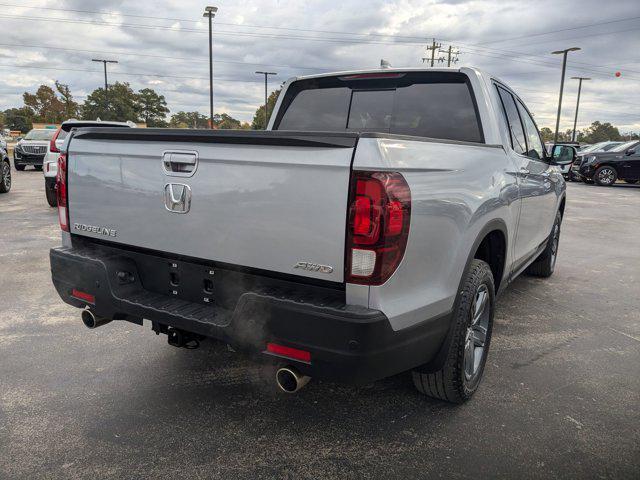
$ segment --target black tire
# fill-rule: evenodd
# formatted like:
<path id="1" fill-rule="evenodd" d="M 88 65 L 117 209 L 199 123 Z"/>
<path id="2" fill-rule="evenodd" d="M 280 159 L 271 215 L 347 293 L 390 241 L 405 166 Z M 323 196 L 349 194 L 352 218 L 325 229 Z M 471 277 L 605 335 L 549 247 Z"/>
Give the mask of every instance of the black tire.
<path id="1" fill-rule="evenodd" d="M 16 164 L 14 165 L 16 170 L 19 171 L 24 171 L 25 169 L 25 165 L 22 165 Z"/>
<path id="2" fill-rule="evenodd" d="M 559 244 L 560 236 L 560 230 L 562 218 L 561 213 L 557 212 L 555 221 L 550 236 L 549 236 L 544 250 L 532 264 L 527 268 L 526 273 L 530 275 L 545 278 L 550 277 L 554 272 Z"/>
<path id="3" fill-rule="evenodd" d="M 613 185 L 616 181 L 618 176 L 616 169 L 608 165 L 603 166 L 598 168 L 595 173 L 593 178 L 597 185 L 602 186 L 609 186 Z"/>
<path id="4" fill-rule="evenodd" d="M 625 179 L 624 182 L 628 184 L 637 184 L 639 180 L 635 179 L 636 180 L 631 180 Z"/>
<path id="5" fill-rule="evenodd" d="M 412 372 L 414 385 L 421 393 L 434 398 L 454 403 L 462 403 L 470 399 L 479 386 L 485 366 L 490 343 L 493 322 L 495 299 L 494 279 L 489 265 L 482 260 L 474 259 L 462 283 L 461 294 L 452 321 L 452 334 L 446 355 L 445 363 L 441 369 L 435 372 L 427 372 L 417 369 Z M 466 360 L 471 338 L 476 339 L 477 331 L 481 337 L 483 332 L 477 328 L 481 326 L 484 328 L 484 338 L 481 346 L 473 342 L 473 372 L 469 376 L 467 369 L 470 365 Z M 484 295 L 482 325 L 478 322 L 474 323 L 474 311 L 481 291 Z M 477 356 L 477 348 L 483 348 Z"/>
<path id="6" fill-rule="evenodd" d="M 37 171 L 41 171 L 43 170 L 43 166 L 41 165 L 34 165 L 34 169 Z"/>
<path id="7" fill-rule="evenodd" d="M 11 169 L 10 164 L 8 160 L 0 160 L 0 193 L 7 193 L 10 191 L 12 182 L 11 175 Z"/>
<path id="8" fill-rule="evenodd" d="M 54 207 L 58 206 L 57 205 L 57 196 L 55 188 L 55 184 L 49 184 L 49 183 L 45 181 L 45 190 L 47 202 L 48 202 L 49 206 Z"/>

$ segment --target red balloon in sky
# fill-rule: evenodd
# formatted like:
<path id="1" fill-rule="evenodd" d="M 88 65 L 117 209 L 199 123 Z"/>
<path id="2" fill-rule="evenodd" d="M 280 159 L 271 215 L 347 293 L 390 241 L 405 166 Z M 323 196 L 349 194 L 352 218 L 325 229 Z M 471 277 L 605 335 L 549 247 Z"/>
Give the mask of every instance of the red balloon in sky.
<path id="1" fill-rule="evenodd" d="M 618 70 L 615 74 L 616 77 L 620 77 L 621 76 L 621 72 L 619 71 Z"/>

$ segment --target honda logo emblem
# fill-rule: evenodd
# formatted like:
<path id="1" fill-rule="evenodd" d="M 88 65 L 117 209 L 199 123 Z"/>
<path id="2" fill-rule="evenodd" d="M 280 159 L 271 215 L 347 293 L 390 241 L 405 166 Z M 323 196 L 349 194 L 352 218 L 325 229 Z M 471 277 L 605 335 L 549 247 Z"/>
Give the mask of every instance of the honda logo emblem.
<path id="1" fill-rule="evenodd" d="M 187 213 L 190 209 L 191 201 L 191 189 L 187 184 L 170 183 L 165 185 L 164 196 L 165 208 L 171 212 L 183 214 Z"/>

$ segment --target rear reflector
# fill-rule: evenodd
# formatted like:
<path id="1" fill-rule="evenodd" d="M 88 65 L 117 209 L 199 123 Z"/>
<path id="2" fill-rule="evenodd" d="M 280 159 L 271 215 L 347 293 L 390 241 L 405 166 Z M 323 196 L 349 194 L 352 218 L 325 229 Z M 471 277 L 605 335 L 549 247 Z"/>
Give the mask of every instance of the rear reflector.
<path id="1" fill-rule="evenodd" d="M 88 302 L 88 303 L 95 304 L 95 299 L 94 295 L 74 289 L 73 288 L 71 295 L 75 298 Z"/>
<path id="2" fill-rule="evenodd" d="M 280 356 L 286 357 L 288 358 L 305 362 L 311 362 L 311 356 L 310 352 L 289 347 L 273 343 L 267 343 L 267 352 Z"/>

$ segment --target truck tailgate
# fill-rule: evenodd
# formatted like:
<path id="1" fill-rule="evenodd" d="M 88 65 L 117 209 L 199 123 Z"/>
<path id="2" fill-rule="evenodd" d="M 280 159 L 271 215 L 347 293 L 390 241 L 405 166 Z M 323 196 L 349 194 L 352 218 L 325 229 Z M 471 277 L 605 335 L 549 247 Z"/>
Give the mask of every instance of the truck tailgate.
<path id="1" fill-rule="evenodd" d="M 351 163 L 357 135 L 281 132 L 256 132 L 89 128 L 76 131 L 68 144 L 68 190 L 70 230 L 73 234 L 199 259 L 338 282 L 343 282 L 345 228 Z"/>

